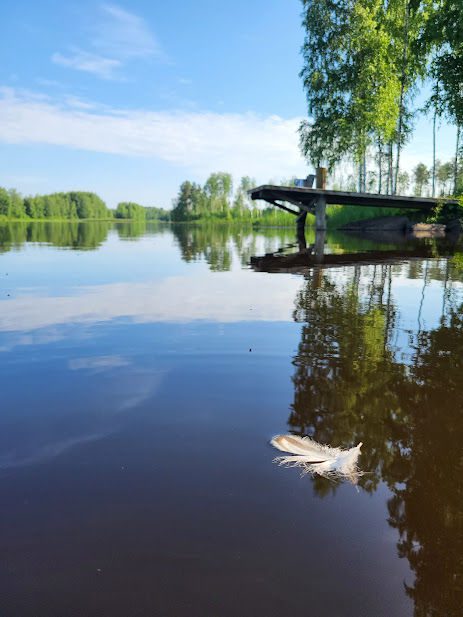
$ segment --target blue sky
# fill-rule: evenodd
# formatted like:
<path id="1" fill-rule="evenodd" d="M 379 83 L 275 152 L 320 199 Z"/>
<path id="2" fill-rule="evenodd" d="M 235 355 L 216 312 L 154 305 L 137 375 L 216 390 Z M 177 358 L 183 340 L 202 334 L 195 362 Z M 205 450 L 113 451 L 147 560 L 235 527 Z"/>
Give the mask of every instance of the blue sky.
<path id="1" fill-rule="evenodd" d="M 203 182 L 211 171 L 231 171 L 235 176 L 250 175 L 260 181 L 308 173 L 297 149 L 297 126 L 305 111 L 304 95 L 298 75 L 301 65 L 300 48 L 303 40 L 299 0 L 259 0 L 222 3 L 204 0 L 153 3 L 146 0 L 117 3 L 83 0 L 75 2 L 7 0 L 0 5 L 0 19 L 2 24 L 0 78 L 0 185 L 14 187 L 27 194 L 76 189 L 97 191 L 111 206 L 128 199 L 148 205 L 169 206 L 184 178 Z M 411 167 L 419 160 L 430 162 L 429 118 L 418 122 L 415 137 L 403 156 L 404 166 Z M 439 156 L 444 160 L 452 155 L 454 130 L 444 125 L 439 133 Z"/>

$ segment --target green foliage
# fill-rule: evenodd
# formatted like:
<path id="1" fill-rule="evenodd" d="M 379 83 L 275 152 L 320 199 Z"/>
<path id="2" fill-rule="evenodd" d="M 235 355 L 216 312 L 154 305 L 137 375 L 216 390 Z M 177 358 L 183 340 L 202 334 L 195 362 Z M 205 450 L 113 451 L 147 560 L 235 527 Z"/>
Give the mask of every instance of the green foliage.
<path id="1" fill-rule="evenodd" d="M 176 222 L 215 221 L 230 222 L 234 221 L 245 222 L 255 225 L 283 225 L 294 224 L 294 217 L 273 207 L 261 209 L 249 198 L 248 191 L 255 185 L 255 181 L 248 176 L 242 177 L 233 199 L 232 192 L 233 182 L 230 174 L 219 172 L 210 175 L 203 187 L 195 183 L 188 181 L 182 183 L 171 214 L 171 221 Z"/>
<path id="2" fill-rule="evenodd" d="M 302 0 L 305 36 L 303 48 L 303 67 L 301 73 L 308 104 L 308 118 L 300 124 L 300 146 L 305 157 L 316 165 L 324 164 L 331 169 L 345 157 L 359 165 L 358 189 L 363 191 L 372 190 L 367 181 L 366 161 L 368 149 L 376 148 L 378 168 L 377 182 L 378 192 L 396 193 L 404 191 L 404 178 L 400 176 L 400 154 L 411 133 L 416 110 L 412 105 L 419 84 L 429 76 L 435 83 L 427 109 L 434 108 L 435 117 L 444 115 L 457 126 L 456 163 L 453 168 L 454 192 L 458 189 L 457 172 L 461 146 L 460 130 L 463 125 L 463 98 L 461 89 L 463 81 L 463 14 L 461 3 L 454 0 L 324 0 Z"/>
<path id="3" fill-rule="evenodd" d="M 439 0 L 433 3 L 423 34 L 423 40 L 432 56 L 430 67 L 430 73 L 436 85 L 433 97 L 433 102 L 439 115 L 446 115 L 460 129 L 463 125 L 463 98 L 462 94 L 463 72 L 463 15 L 461 3 L 454 0 Z"/>
<path id="4" fill-rule="evenodd" d="M 282 210 L 271 206 L 257 211 L 253 219 L 253 226 L 257 227 L 264 226 L 294 226 L 295 222 L 295 217 L 292 215 Z M 306 220 L 306 224 L 310 226 L 315 223 L 315 218 L 313 214 L 308 214 Z"/>
<path id="5" fill-rule="evenodd" d="M 166 222 L 170 221 L 170 212 L 164 208 L 152 207 L 145 207 L 146 217 L 145 217 L 147 221 L 161 221 Z"/>
<path id="6" fill-rule="evenodd" d="M 455 205 L 451 204 L 446 204 L 443 202 L 439 202 L 430 215 L 426 218 L 426 222 L 433 223 L 447 223 L 454 220 L 458 219 L 463 222 L 463 198 L 459 198 L 459 203 Z"/>
<path id="7" fill-rule="evenodd" d="M 168 222 L 170 219 L 170 212 L 162 208 L 154 207 L 145 207 L 133 202 L 120 202 L 114 212 L 114 217 L 117 219 L 123 219 L 137 221 L 161 221 Z"/>
<path id="8" fill-rule="evenodd" d="M 406 97 L 421 69 L 419 57 L 406 53 L 419 32 L 423 17 L 422 12 L 404 8 L 410 5 L 403 0 L 392 0 L 386 5 L 380 0 L 339 0 L 335 3 L 328 0 L 303 0 L 303 25 L 306 33 L 303 49 L 304 64 L 301 74 L 307 98 L 309 115 L 314 121 L 304 121 L 300 128 L 302 150 L 305 156 L 315 164 L 326 162 L 331 169 L 345 154 L 351 154 L 358 163 L 364 158 L 367 146 L 378 142 L 382 144 L 403 139 L 403 135 L 397 135 L 397 127 L 401 118 L 401 130 L 406 126 Z"/>
<path id="9" fill-rule="evenodd" d="M 142 206 L 138 204 L 131 202 L 122 202 L 118 204 L 116 209 L 113 216 L 117 219 L 146 220 L 146 209 Z"/>
<path id="10" fill-rule="evenodd" d="M 166 222 L 170 221 L 170 212 L 162 208 L 154 207 L 146 207 L 133 202 L 120 202 L 117 206 L 114 212 L 114 218 L 120 220 L 143 221 L 162 221 Z"/>
<path id="11" fill-rule="evenodd" d="M 112 219 L 112 214 L 101 199 L 95 193 L 87 192 L 76 192 L 58 193 L 22 198 L 20 194 L 13 189 L 9 190 L 0 187 L 0 218 L 13 219 L 66 219 L 70 220 L 85 219 Z"/>
<path id="12" fill-rule="evenodd" d="M 431 223 L 439 223 L 442 216 L 442 212 L 444 205 L 444 204 L 440 202 L 433 208 L 432 213 L 428 215 L 426 222 Z"/>
<path id="13" fill-rule="evenodd" d="M 350 222 L 379 217 L 401 215 L 403 211 L 393 208 L 384 208 L 357 206 L 347 206 L 329 205 L 327 208 L 327 226 L 330 228 L 339 228 Z"/>
<path id="14" fill-rule="evenodd" d="M 198 218 L 203 209 L 204 194 L 200 185 L 185 180 L 180 187 L 178 197 L 174 202 L 174 206 L 171 213 L 171 221 L 190 221 Z"/>
<path id="15" fill-rule="evenodd" d="M 13 189 L 8 190 L 4 188 L 0 187 L 0 217 L 22 219 L 20 218 L 25 218 L 26 214 L 24 208 L 23 201 L 18 192 Z"/>
<path id="16" fill-rule="evenodd" d="M 423 163 L 419 163 L 413 171 L 415 183 L 415 195 L 422 197 L 423 189 L 429 185 L 431 174 L 430 170 Z"/>
<path id="17" fill-rule="evenodd" d="M 205 214 L 209 214 L 217 216 L 221 218 L 229 218 L 230 214 L 230 203 L 233 185 L 232 177 L 229 173 L 218 172 L 210 175 L 205 184 L 203 189 L 204 197 Z"/>
<path id="18" fill-rule="evenodd" d="M 397 191 L 399 195 L 404 195 L 407 191 L 410 185 L 410 177 L 407 171 L 402 171 L 404 172 L 400 172 L 398 176 Z"/>
<path id="19" fill-rule="evenodd" d="M 453 168 L 454 166 L 452 162 L 441 164 L 440 161 L 436 161 L 436 179 L 438 184 L 438 188 L 441 195 L 449 194 L 449 182 L 451 181 L 453 174 Z"/>
<path id="20" fill-rule="evenodd" d="M 254 180 L 248 176 L 244 176 L 246 177 L 242 177 L 233 203 L 232 214 L 232 218 L 241 218 L 247 214 L 252 207 L 251 201 L 249 197 L 248 191 L 253 188 L 256 184 L 255 180 Z"/>

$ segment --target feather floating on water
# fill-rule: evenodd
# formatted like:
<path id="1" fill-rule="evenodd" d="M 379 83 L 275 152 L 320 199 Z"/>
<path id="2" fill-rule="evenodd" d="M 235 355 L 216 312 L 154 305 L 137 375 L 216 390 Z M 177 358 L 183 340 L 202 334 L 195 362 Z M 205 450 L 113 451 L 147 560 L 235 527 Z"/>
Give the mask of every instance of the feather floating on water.
<path id="1" fill-rule="evenodd" d="M 308 437 L 302 437 L 291 435 L 277 435 L 270 441 L 273 446 L 283 452 L 291 453 L 292 456 L 282 456 L 275 459 L 280 465 L 285 465 L 301 468 L 303 473 L 317 474 L 333 479 L 347 479 L 354 483 L 362 473 L 358 468 L 357 463 L 362 444 L 361 442 L 355 447 L 346 450 L 320 444 Z"/>

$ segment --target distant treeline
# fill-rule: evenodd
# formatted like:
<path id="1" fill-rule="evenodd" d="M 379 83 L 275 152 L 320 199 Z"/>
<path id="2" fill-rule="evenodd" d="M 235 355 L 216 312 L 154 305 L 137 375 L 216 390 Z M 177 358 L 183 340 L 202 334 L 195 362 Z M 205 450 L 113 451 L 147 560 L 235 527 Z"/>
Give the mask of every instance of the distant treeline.
<path id="1" fill-rule="evenodd" d="M 0 217 L 11 219 L 88 219 L 101 219 L 112 218 L 112 213 L 106 206 L 103 200 L 94 193 L 76 191 L 64 193 L 57 193 L 24 198 L 14 189 L 8 190 L 0 187 Z"/>
<path id="2" fill-rule="evenodd" d="M 114 210 L 109 209 L 101 198 L 96 193 L 75 191 L 30 197 L 23 197 L 14 189 L 8 190 L 0 187 L 0 219 L 17 220 L 118 220 L 179 222 L 204 221 L 240 221 L 254 224 L 285 225 L 293 222 L 292 216 L 272 207 L 260 208 L 250 200 L 247 191 L 256 184 L 249 176 L 242 178 L 235 194 L 233 194 L 233 180 L 231 174 L 219 172 L 211 174 L 204 186 L 187 181 L 181 185 L 172 210 L 155 207 L 146 207 L 133 202 L 120 202 Z"/>
<path id="3" fill-rule="evenodd" d="M 74 191 L 24 197 L 14 189 L 8 189 L 0 187 L 0 219 L 19 220 L 26 219 L 41 220 L 110 220 L 115 219 L 148 220 L 169 220 L 169 212 L 161 208 L 151 207 L 146 207 L 130 202 L 121 202 L 114 211 L 109 209 L 101 198 L 93 192 Z"/>
<path id="4" fill-rule="evenodd" d="M 120 202 L 114 212 L 114 217 L 117 219 L 144 220 L 151 220 L 170 221 L 170 212 L 162 208 L 154 207 L 145 207 L 133 202 Z"/>

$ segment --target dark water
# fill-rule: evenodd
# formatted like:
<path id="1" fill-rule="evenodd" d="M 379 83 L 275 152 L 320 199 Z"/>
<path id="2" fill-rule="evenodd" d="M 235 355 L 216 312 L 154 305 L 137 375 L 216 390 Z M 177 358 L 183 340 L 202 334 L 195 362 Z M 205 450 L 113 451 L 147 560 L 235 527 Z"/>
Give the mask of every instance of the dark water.
<path id="1" fill-rule="evenodd" d="M 308 266 L 309 258 L 294 255 L 293 231 L 179 227 L 175 230 L 138 225 L 54 224 L 0 226 L 0 553 L 0 613 L 1 617 L 186 616 L 415 616 L 451 617 L 463 614 L 463 246 L 429 240 L 406 244 L 383 238 L 378 242 L 328 235 L 324 265 Z M 272 463 L 275 453 L 267 442 L 274 434 L 290 431 L 309 435 L 321 442 L 346 448 L 364 441 L 360 465 L 366 473 L 356 486 L 307 477 Z"/>

